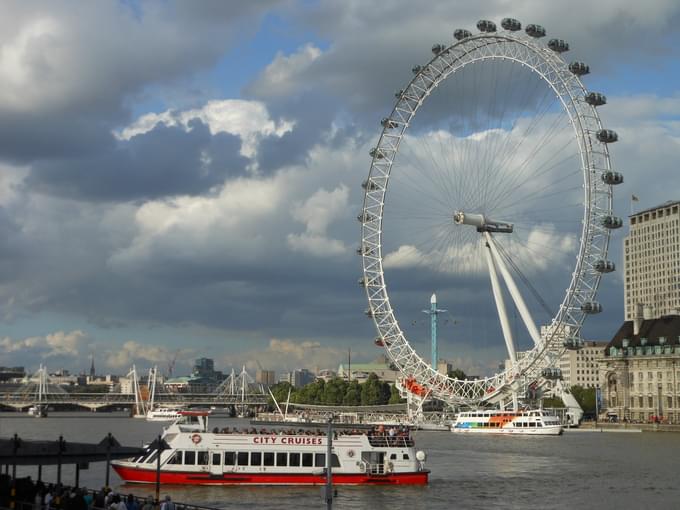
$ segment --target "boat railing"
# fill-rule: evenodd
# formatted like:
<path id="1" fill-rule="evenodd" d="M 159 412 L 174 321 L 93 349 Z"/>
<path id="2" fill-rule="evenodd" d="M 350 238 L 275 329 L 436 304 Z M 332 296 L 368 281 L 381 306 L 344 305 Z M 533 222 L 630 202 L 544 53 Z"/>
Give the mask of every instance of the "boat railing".
<path id="1" fill-rule="evenodd" d="M 368 438 L 370 445 L 374 447 L 414 447 L 414 442 L 411 437 L 403 436 L 375 435 L 369 435 Z"/>
<path id="2" fill-rule="evenodd" d="M 382 464 L 372 463 L 366 463 L 366 473 L 372 475 L 382 475 L 386 473 L 386 465 L 381 463 Z"/>

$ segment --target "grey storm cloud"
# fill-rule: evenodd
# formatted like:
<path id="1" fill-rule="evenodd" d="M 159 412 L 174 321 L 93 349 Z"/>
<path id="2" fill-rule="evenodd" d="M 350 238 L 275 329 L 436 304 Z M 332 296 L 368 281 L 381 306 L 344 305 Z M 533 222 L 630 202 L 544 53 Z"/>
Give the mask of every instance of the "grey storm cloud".
<path id="1" fill-rule="evenodd" d="M 393 91 L 405 86 L 411 78 L 411 68 L 417 64 L 424 65 L 432 56 L 430 49 L 434 43 L 453 43 L 453 30 L 460 27 L 476 32 L 475 24 L 480 19 L 491 19 L 499 23 L 503 17 L 515 17 L 525 24 L 538 23 L 546 27 L 549 37 L 564 38 L 572 44 L 566 59 L 586 60 L 594 72 L 606 75 L 616 69 L 618 65 L 647 58 L 677 58 L 678 48 L 670 38 L 670 34 L 677 34 L 680 26 L 680 5 L 671 0 L 661 0 L 645 3 L 610 0 L 594 4 L 586 0 L 565 3 L 529 2 L 509 4 L 501 0 L 492 0 L 478 4 L 459 2 L 429 2 L 426 7 L 404 0 L 383 3 L 380 9 L 366 9 L 362 0 L 349 0 L 345 2 L 322 1 L 311 8 L 292 14 L 298 22 L 313 29 L 321 39 L 331 41 L 326 50 L 306 66 L 299 66 L 286 82 L 269 82 L 265 73 L 259 77 L 254 86 L 260 93 L 275 96 L 278 88 L 284 87 L 288 90 L 306 90 L 312 84 L 332 97 L 340 99 L 343 107 L 351 109 L 354 116 L 369 125 L 393 106 Z M 644 37 L 649 33 L 664 33 L 664 38 Z"/>
<path id="2" fill-rule="evenodd" d="M 429 60 L 431 44 L 450 41 L 455 27 L 473 28 L 477 19 L 509 16 L 546 25 L 550 35 L 567 38 L 574 49 L 568 58 L 583 58 L 601 75 L 625 64 L 631 73 L 644 73 L 640 56 L 667 56 L 677 50 L 658 37 L 643 38 L 645 33 L 675 34 L 679 9 L 673 1 L 624 6 L 615 1 L 564 3 L 535 2 L 512 5 L 500 0 L 478 6 L 470 3 L 393 1 L 371 9 L 364 1 L 285 3 L 275 11 L 318 39 L 295 59 L 282 54 L 279 68 L 295 70 L 288 74 L 260 72 L 241 94 L 261 101 L 271 120 L 292 122 L 287 132 L 255 131 L 252 156 L 243 157 L 244 138 L 210 130 L 197 120 L 190 127 L 163 123 L 123 141 L 111 134 L 131 124 L 132 112 L 153 103 L 159 90 L 167 97 L 182 96 L 184 87 L 200 85 L 196 74 L 212 68 L 240 37 L 247 41 L 257 28 L 260 15 L 279 3 L 245 2 L 84 3 L 75 7 L 71 2 L 7 3 L 0 25 L 0 44 L 8 43 L 28 66 L 10 69 L 9 77 L 28 77 L 23 81 L 0 80 L 0 158 L 21 167 L 11 185 L 0 182 L 0 233 L 5 241 L 0 251 L 0 312 L 5 321 L 44 314 L 83 318 L 83 327 L 116 328 L 123 339 L 134 326 L 181 328 L 193 325 L 218 331 L 222 338 L 213 345 L 222 352 L 243 352 L 244 339 L 262 341 L 272 338 L 313 339 L 373 355 L 374 325 L 364 316 L 365 294 L 357 282 L 362 267 L 353 252 L 359 241 L 358 215 L 362 198 L 361 184 L 370 166 L 368 151 L 380 132 L 379 121 L 394 104 L 393 92 L 411 79 L 411 67 Z M 420 268 L 387 269 L 388 285 L 400 322 L 423 356 L 428 353 L 425 309 L 432 290 L 456 322 L 442 326 L 442 353 L 448 357 L 479 353 L 497 362 L 504 354 L 486 276 L 455 277 Z M 661 111 L 630 107 L 631 98 L 611 98 L 612 122 L 635 127 L 620 129 L 621 141 L 612 151 L 615 166 L 626 174 L 626 186 L 646 187 L 645 203 L 663 201 L 676 170 L 676 126 L 657 126 Z M 349 191 L 323 232 L 316 232 L 319 246 L 338 244 L 337 254 L 323 255 L 291 249 L 290 240 L 304 240 L 311 222 L 300 210 L 319 189 L 329 194 L 344 185 Z M 602 286 L 601 301 L 609 303 L 605 314 L 588 322 L 586 334 L 604 340 L 621 318 L 621 274 L 613 274 Z M 53 25 L 37 23 L 37 9 L 55 20 Z M 642 169 L 653 166 L 659 180 L 650 183 Z M 158 108 L 179 111 L 198 105 L 172 104 Z M 613 256 L 620 259 L 620 237 L 613 237 Z M 624 216 L 627 204 L 618 197 L 617 204 Z M 619 197 L 629 194 L 630 187 L 617 190 Z M 675 108 L 676 98 L 662 109 Z"/>
<path id="3" fill-rule="evenodd" d="M 249 36 L 257 29 L 259 16 L 278 2 L 166 2 L 162 4 L 151 2 L 129 3 L 125 2 L 81 3 L 57 1 L 53 2 L 4 2 L 0 29 L 0 46 L 4 47 L 0 65 L 0 159 L 15 162 L 26 162 L 53 157 L 62 158 L 106 149 L 113 129 L 130 122 L 131 104 L 149 99 L 150 89 L 177 86 L 188 76 L 212 66 L 242 37 Z"/>
<path id="4" fill-rule="evenodd" d="M 235 178 L 244 174 L 248 159 L 240 155 L 241 139 L 237 136 L 225 133 L 211 134 L 208 126 L 197 120 L 190 122 L 188 130 L 181 126 L 167 126 L 160 123 L 150 131 L 133 137 L 129 140 L 111 141 L 106 149 L 78 157 L 43 160 L 33 165 L 23 185 L 34 191 L 87 200 L 139 200 L 181 194 L 194 195 L 204 193 L 228 178 Z"/>

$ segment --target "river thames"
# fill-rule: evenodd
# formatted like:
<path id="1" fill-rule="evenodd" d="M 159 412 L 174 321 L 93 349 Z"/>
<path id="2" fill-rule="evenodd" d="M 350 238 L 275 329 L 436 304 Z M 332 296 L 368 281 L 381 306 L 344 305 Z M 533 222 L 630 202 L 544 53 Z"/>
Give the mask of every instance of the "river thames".
<path id="1" fill-rule="evenodd" d="M 570 431 L 559 437 L 471 436 L 440 432 L 417 431 L 415 435 L 416 446 L 428 454 L 427 466 L 431 471 L 429 487 L 339 487 L 333 507 L 339 509 L 387 508 L 394 510 L 469 508 L 554 508 L 635 508 L 646 507 L 675 508 L 680 500 L 679 463 L 680 433 L 621 433 L 582 431 Z M 8 437 L 15 433 L 25 439 L 56 440 L 61 433 L 67 441 L 99 442 L 109 431 L 125 446 L 138 446 L 155 438 L 164 425 L 117 414 L 55 413 L 45 419 L 36 419 L 17 414 L 3 413 L 0 417 L 0 436 Z M 163 486 L 162 495 L 169 494 L 177 501 L 223 508 L 252 507 L 260 509 L 308 509 L 325 507 L 319 487 L 199 487 Z M 101 488 L 105 479 L 105 463 L 95 463 L 81 473 L 81 485 L 91 488 Z M 140 495 L 152 493 L 153 487 L 141 485 L 123 485 L 112 469 L 111 484 L 115 491 Z M 211 426 L 244 427 L 250 425 L 245 419 L 212 418 Z M 65 466 L 62 475 L 64 484 L 72 484 L 75 478 L 73 466 Z M 43 480 L 56 481 L 56 468 L 43 468 Z M 18 469 L 18 476 L 37 476 L 37 468 Z"/>

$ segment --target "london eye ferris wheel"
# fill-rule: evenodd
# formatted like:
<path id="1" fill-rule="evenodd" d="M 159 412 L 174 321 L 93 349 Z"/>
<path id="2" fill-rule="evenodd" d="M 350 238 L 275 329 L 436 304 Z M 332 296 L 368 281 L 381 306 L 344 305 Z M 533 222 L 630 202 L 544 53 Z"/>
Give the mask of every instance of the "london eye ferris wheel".
<path id="1" fill-rule="evenodd" d="M 478 33 L 458 28 L 451 43 L 433 45 L 430 62 L 414 67 L 412 80 L 398 92 L 392 112 L 381 121 L 382 131 L 371 157 L 360 220 L 363 275 L 360 281 L 369 300 L 366 314 L 374 320 L 378 334 L 376 341 L 401 372 L 409 390 L 457 405 L 478 405 L 505 399 L 530 383 L 555 377 L 555 362 L 566 349 L 579 349 L 582 344 L 580 333 L 585 317 L 603 310 L 595 296 L 602 276 L 616 269 L 607 256 L 610 232 L 623 224 L 612 212 L 612 188 L 623 181 L 622 175 L 611 168 L 608 145 L 617 141 L 617 133 L 602 126 L 597 109 L 607 103 L 604 94 L 587 90 L 581 79 L 591 71 L 585 62 L 564 60 L 570 45 L 562 39 L 545 39 L 545 28 L 507 18 L 498 27 L 491 20 L 477 22 Z M 439 286 L 449 287 L 462 302 L 483 292 L 488 309 L 495 309 L 509 364 L 493 375 L 473 380 L 450 378 L 425 361 L 412 347 L 397 317 L 399 296 L 416 274 L 427 274 Z M 510 307 L 521 319 L 521 334 L 510 324 Z M 527 348 L 518 350 L 518 337 L 527 339 Z"/>

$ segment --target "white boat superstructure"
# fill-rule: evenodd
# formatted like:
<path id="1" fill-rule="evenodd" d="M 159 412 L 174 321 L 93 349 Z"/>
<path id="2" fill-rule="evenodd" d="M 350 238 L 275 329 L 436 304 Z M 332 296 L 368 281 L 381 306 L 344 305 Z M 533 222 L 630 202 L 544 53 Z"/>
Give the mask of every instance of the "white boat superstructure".
<path id="1" fill-rule="evenodd" d="M 559 417 L 541 409 L 513 411 L 487 410 L 480 410 L 460 412 L 450 429 L 455 433 L 479 433 L 502 434 L 545 435 L 560 435 L 563 431 Z"/>

